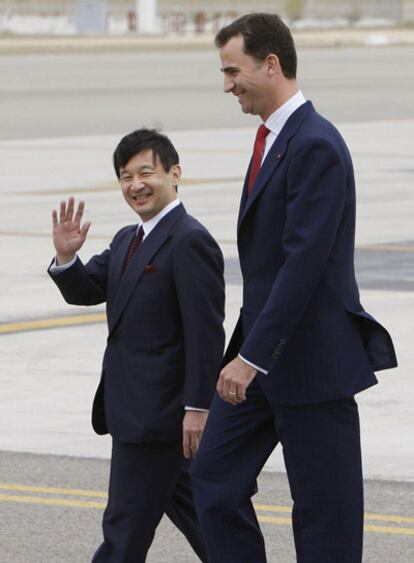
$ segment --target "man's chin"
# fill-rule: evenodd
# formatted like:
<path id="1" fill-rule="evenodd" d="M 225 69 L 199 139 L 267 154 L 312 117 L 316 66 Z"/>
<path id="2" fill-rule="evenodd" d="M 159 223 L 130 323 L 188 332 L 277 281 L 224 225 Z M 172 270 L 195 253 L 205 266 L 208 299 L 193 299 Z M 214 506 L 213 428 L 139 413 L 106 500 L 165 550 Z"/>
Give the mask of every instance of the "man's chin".
<path id="1" fill-rule="evenodd" d="M 243 113 L 247 114 L 251 114 L 253 115 L 257 112 L 255 112 L 253 107 L 250 105 L 246 103 L 245 104 L 241 104 L 241 106 L 240 106 Z"/>
<path id="2" fill-rule="evenodd" d="M 131 206 L 134 211 L 143 219 L 149 214 L 150 214 L 150 211 L 146 206 L 142 205 L 135 204 Z"/>

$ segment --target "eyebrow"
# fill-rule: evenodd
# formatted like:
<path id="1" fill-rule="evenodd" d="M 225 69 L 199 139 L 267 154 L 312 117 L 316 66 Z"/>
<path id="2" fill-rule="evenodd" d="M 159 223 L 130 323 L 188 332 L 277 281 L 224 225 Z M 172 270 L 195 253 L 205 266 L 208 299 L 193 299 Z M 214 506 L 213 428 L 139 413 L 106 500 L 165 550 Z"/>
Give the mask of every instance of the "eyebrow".
<path id="1" fill-rule="evenodd" d="M 148 170 L 153 171 L 154 169 L 155 168 L 151 165 L 149 164 L 145 164 L 141 166 L 140 166 L 137 171 L 140 172 L 141 172 L 147 169 Z M 131 174 L 131 172 L 129 170 L 125 169 L 121 169 L 120 172 L 120 176 L 125 175 Z"/>
<path id="2" fill-rule="evenodd" d="M 228 67 L 224 67 L 220 68 L 220 71 L 224 73 L 227 72 L 231 72 L 238 71 L 239 69 L 239 67 L 235 66 L 226 66 Z"/>

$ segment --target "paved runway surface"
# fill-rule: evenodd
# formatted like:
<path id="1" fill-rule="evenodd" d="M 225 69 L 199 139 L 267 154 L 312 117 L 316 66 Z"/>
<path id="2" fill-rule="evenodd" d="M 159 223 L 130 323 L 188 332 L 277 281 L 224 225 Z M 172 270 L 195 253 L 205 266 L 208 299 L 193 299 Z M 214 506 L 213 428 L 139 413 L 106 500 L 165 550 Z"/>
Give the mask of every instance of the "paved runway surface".
<path id="1" fill-rule="evenodd" d="M 0 456 L 0 516 L 2 523 L 2 535 L 8 539 L 1 546 L 1 563 L 85 563 L 90 560 L 94 548 L 101 541 L 100 522 L 106 499 L 105 494 L 108 476 L 108 463 L 102 460 L 21 454 L 2 452 Z M 414 556 L 414 490 L 409 484 L 396 482 L 366 481 L 364 563 L 412 563 Z M 265 537 L 269 562 L 295 563 L 294 548 L 290 522 L 291 501 L 285 475 L 278 473 L 263 473 L 259 482 L 259 491 L 254 500 L 258 515 Z M 148 558 L 148 563 L 192 563 L 198 561 L 180 534 L 165 518 L 159 528 Z"/>
<path id="2" fill-rule="evenodd" d="M 381 290 L 391 290 L 414 292 L 414 262 L 413 258 L 414 250 L 414 241 L 401 242 L 403 243 L 384 245 L 375 245 L 358 248 L 355 255 L 355 265 L 359 287 L 362 290 L 368 289 Z M 229 258 L 226 262 L 226 284 L 241 284 L 242 281 L 240 271 L 238 258 Z"/>
<path id="3" fill-rule="evenodd" d="M 0 282 L 0 512 L 3 524 L 0 545 L 0 563 L 85 563 L 99 540 L 110 443 L 93 435 L 89 425 L 91 399 L 97 382 L 106 334 L 102 307 L 87 309 L 66 306 L 44 272 L 53 254 L 50 238 L 50 210 L 70 193 L 87 200 L 87 216 L 94 222 L 82 257 L 102 250 L 119 228 L 135 220 L 121 199 L 111 167 L 111 152 L 122 134 L 142 125 L 165 127 L 180 151 L 185 175 L 179 194 L 188 209 L 205 223 L 220 243 L 226 258 L 227 294 L 226 334 L 231 332 L 240 304 L 240 279 L 235 242 L 235 223 L 243 174 L 249 158 L 258 119 L 242 116 L 236 100 L 222 93 L 217 54 L 213 51 L 134 54 L 0 56 L 0 73 L 8 78 L 0 83 L 0 259 L 3 266 Z M 368 515 L 364 563 L 406 563 L 414 561 L 414 510 L 413 385 L 414 249 L 413 215 L 414 106 L 412 102 L 414 47 L 311 49 L 300 52 L 302 91 L 320 110 L 338 124 L 353 153 L 358 187 L 358 217 L 356 267 L 364 306 L 392 331 L 401 367 L 380 375 L 380 385 L 359 396 L 362 427 Z M 259 511 L 272 562 L 292 563 L 294 559 L 288 509 L 290 502 L 280 451 L 271 457 L 266 468 L 279 472 L 262 474 L 257 503 L 274 506 Z M 177 533 L 165 522 L 152 551 L 150 563 L 187 563 L 195 560 Z M 44 487 L 68 488 L 72 491 L 49 490 Z"/>
<path id="4" fill-rule="evenodd" d="M 256 123 L 255 118 L 243 116 L 235 100 L 222 94 L 222 78 L 219 71 L 219 61 L 216 50 L 206 51 L 138 53 L 38 55 L 0 57 L 0 75 L 8 78 L 0 83 L 0 139 L 9 139 L 119 133 L 144 125 L 176 130 L 233 127 L 245 127 Z M 414 117 L 412 94 L 414 90 L 414 77 L 412 70 L 414 47 L 305 49 L 299 53 L 299 67 L 300 85 L 308 98 L 313 100 L 322 113 L 336 122 L 401 119 Z"/>

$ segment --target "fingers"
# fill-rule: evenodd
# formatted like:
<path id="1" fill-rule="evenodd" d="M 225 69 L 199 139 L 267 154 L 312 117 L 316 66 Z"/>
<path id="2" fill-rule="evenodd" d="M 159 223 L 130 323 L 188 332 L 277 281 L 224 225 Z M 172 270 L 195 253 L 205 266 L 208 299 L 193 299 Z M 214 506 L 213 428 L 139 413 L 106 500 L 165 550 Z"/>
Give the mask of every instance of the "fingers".
<path id="1" fill-rule="evenodd" d="M 228 394 L 231 400 L 232 400 L 237 404 L 241 402 L 242 402 L 242 400 L 240 394 L 240 387 L 235 387 L 237 388 L 230 388 L 228 392 Z"/>
<path id="2" fill-rule="evenodd" d="M 217 386 L 217 390 L 221 398 L 229 402 L 234 403 L 235 392 L 237 395 L 237 387 L 229 380 L 227 375 L 227 371 L 224 369 L 220 374 Z"/>
<path id="3" fill-rule="evenodd" d="M 199 411 L 187 410 L 183 420 L 183 453 L 185 458 L 195 457 L 201 441 L 208 415 L 208 411 Z"/>
<path id="4" fill-rule="evenodd" d="M 76 212 L 74 220 L 75 222 L 78 226 L 80 225 L 83 214 L 84 213 L 85 203 L 84 201 L 80 201 Z M 73 212 L 73 207 L 72 210 Z"/>
<path id="5" fill-rule="evenodd" d="M 229 389 L 228 394 L 227 392 L 226 400 L 231 403 L 231 404 L 236 405 L 242 402 L 242 399 L 240 398 L 238 389 L 235 390 Z"/>
<path id="6" fill-rule="evenodd" d="M 66 213 L 66 221 L 72 222 L 74 211 L 74 199 L 71 195 L 71 197 L 69 197 L 68 202 Z"/>
<path id="7" fill-rule="evenodd" d="M 86 239 L 87 234 L 91 225 L 91 223 L 92 222 L 88 221 L 82 227 L 80 231 L 81 237 L 84 239 L 82 240 Z"/>
<path id="8" fill-rule="evenodd" d="M 223 386 L 223 397 L 224 395 L 226 401 L 234 405 L 239 403 L 238 396 L 238 388 L 233 382 L 225 380 Z"/>
<path id="9" fill-rule="evenodd" d="M 191 452 L 190 447 L 190 434 L 189 432 L 184 430 L 183 435 L 183 454 L 186 459 L 189 459 L 190 457 Z"/>
<path id="10" fill-rule="evenodd" d="M 64 223 L 65 222 L 66 214 L 66 203 L 65 201 L 61 201 L 60 204 L 60 210 L 59 221 L 60 223 Z"/>
<path id="11" fill-rule="evenodd" d="M 74 255 L 83 245 L 91 225 L 91 221 L 86 221 L 82 228 L 80 222 L 84 211 L 85 205 L 84 201 L 80 201 L 75 214 L 75 198 L 71 196 L 67 201 L 61 201 L 60 206 L 59 213 L 55 210 L 52 211 L 53 230 L 53 241 L 60 263 L 64 263 L 69 262 Z"/>
<path id="12" fill-rule="evenodd" d="M 60 204 L 59 222 L 61 223 L 70 222 L 74 221 L 79 228 L 82 219 L 85 207 L 85 203 L 82 199 L 79 203 L 77 208 L 76 213 L 74 213 L 75 205 L 75 201 L 74 197 L 70 196 L 66 205 L 66 201 L 61 201 Z M 57 224 L 57 213 L 53 209 L 52 219 L 53 217 L 54 225 Z M 55 212 L 56 214 L 56 224 L 55 221 Z"/>
<path id="13" fill-rule="evenodd" d="M 219 380 L 217 385 L 217 389 L 218 393 L 222 399 L 231 404 L 236 405 L 243 401 L 245 398 L 245 391 L 243 390 L 241 384 L 237 385 L 233 382 L 228 380 L 227 376 L 225 371 L 222 371 L 220 375 Z"/>
<path id="14" fill-rule="evenodd" d="M 257 374 L 257 370 L 253 366 L 242 359 L 242 358 L 238 356 L 230 362 L 221 370 L 217 386 L 217 391 L 220 397 L 225 401 L 231 404 L 236 405 L 246 400 L 246 390 Z"/>
<path id="15" fill-rule="evenodd" d="M 198 432 L 194 431 L 184 431 L 183 440 L 183 454 L 186 459 L 188 459 L 195 456 L 199 448 L 200 440 L 201 442 L 201 437 Z"/>
<path id="16" fill-rule="evenodd" d="M 190 449 L 192 457 L 196 457 L 195 456 L 199 448 L 200 438 L 199 436 L 195 434 L 191 434 L 190 443 Z"/>

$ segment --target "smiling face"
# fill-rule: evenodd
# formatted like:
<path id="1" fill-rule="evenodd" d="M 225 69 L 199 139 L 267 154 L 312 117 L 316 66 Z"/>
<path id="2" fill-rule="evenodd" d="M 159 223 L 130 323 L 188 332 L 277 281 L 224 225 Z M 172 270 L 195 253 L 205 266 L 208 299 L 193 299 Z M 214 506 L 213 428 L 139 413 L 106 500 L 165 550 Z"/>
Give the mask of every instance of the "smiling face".
<path id="1" fill-rule="evenodd" d="M 278 61 L 276 55 L 271 55 L 261 62 L 244 52 L 244 40 L 241 34 L 233 37 L 220 49 L 221 69 L 224 75 L 224 91 L 236 96 L 243 112 L 258 115 L 264 120 L 274 111 L 277 104 L 277 94 L 274 77 L 278 70 Z"/>
<path id="2" fill-rule="evenodd" d="M 128 204 L 140 217 L 145 222 L 157 215 L 164 207 L 176 199 L 177 195 L 176 188 L 179 182 L 181 175 L 181 167 L 177 164 L 172 166 L 168 172 L 165 171 L 158 157 L 154 155 L 152 150 L 146 150 L 137 154 L 130 159 L 124 167 L 120 167 L 120 186 L 125 199 Z"/>

